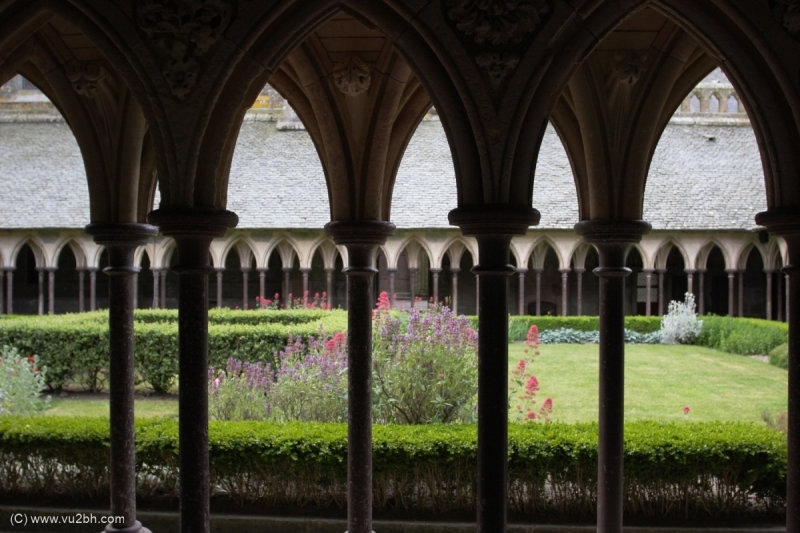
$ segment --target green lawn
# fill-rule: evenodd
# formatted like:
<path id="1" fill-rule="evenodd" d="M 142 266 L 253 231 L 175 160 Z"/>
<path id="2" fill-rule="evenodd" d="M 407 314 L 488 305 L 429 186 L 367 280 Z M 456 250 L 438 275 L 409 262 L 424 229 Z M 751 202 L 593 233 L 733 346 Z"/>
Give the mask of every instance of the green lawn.
<path id="1" fill-rule="evenodd" d="M 49 416 L 76 416 L 109 417 L 109 402 L 105 399 L 87 399 L 79 397 L 67 398 L 53 398 L 50 409 L 44 413 Z M 146 398 L 146 399 L 135 399 L 135 417 L 178 417 L 178 404 L 177 399 Z"/>
<path id="2" fill-rule="evenodd" d="M 645 419 L 703 421 L 720 420 L 761 422 L 761 412 L 766 410 L 773 414 L 787 410 L 787 371 L 759 361 L 706 348 L 692 346 L 642 345 L 627 345 L 626 350 L 626 420 Z M 541 355 L 536 358 L 531 370 L 540 381 L 539 404 L 547 397 L 552 397 L 554 404 L 553 420 L 566 422 L 597 421 L 598 403 L 598 345 L 541 345 Z M 77 395 L 69 398 L 54 398 L 47 415 L 108 417 L 108 401 L 103 399 L 85 399 Z M 136 400 L 135 413 L 137 417 L 177 416 L 178 406 L 175 398 L 142 398 Z M 524 344 L 510 344 L 510 369 L 514 367 L 523 354 Z M 688 416 L 684 416 L 682 408 L 687 405 L 692 409 Z"/>
<path id="3" fill-rule="evenodd" d="M 761 411 L 785 412 L 787 408 L 787 372 L 763 362 L 702 347 L 658 345 L 627 345 L 626 350 L 625 420 L 645 419 L 707 421 L 717 420 L 761 422 Z M 542 345 L 531 370 L 540 381 L 539 404 L 547 397 L 552 397 L 554 405 L 553 419 L 566 422 L 595 421 L 598 415 L 598 345 Z M 511 344 L 510 349 L 510 368 L 514 367 L 523 355 L 524 344 Z M 684 417 L 683 407 L 688 405 L 692 411 Z"/>

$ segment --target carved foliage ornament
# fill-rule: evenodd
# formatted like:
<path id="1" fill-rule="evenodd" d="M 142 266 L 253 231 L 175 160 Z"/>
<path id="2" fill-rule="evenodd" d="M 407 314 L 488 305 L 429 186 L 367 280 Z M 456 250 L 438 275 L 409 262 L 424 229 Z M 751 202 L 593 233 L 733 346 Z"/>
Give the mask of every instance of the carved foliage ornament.
<path id="1" fill-rule="evenodd" d="M 543 15 L 550 11 L 548 0 L 447 0 L 447 5 L 451 7 L 447 15 L 454 21 L 459 29 L 467 35 L 473 37 L 475 42 L 479 44 L 489 42 L 494 45 L 503 45 L 510 42 L 519 43 L 529 34 L 533 33 L 541 23 Z"/>
<path id="2" fill-rule="evenodd" d="M 773 12 L 778 20 L 790 35 L 797 37 L 800 32 L 800 0 L 771 0 L 770 5 Z"/>
<path id="3" fill-rule="evenodd" d="M 166 56 L 162 65 L 162 71 L 174 95 L 182 99 L 190 92 L 196 81 L 200 71 L 200 66 L 197 60 L 217 42 L 230 23 L 232 10 L 231 0 L 139 0 L 137 16 L 139 26 L 158 46 Z"/>
<path id="4" fill-rule="evenodd" d="M 617 83 L 631 86 L 636 84 L 645 70 L 644 66 L 647 56 L 646 51 L 623 50 L 619 50 L 614 52 L 614 57 L 612 63 L 612 71 L 614 78 Z"/>
<path id="5" fill-rule="evenodd" d="M 485 69 L 488 75 L 489 79 L 493 86 L 498 86 L 506 75 L 516 67 L 519 61 L 519 57 L 515 54 L 509 53 L 489 53 L 480 55 L 476 57 L 476 63 L 481 67 Z"/>
<path id="6" fill-rule="evenodd" d="M 104 67 L 94 62 L 84 62 L 72 61 L 66 65 L 66 74 L 74 90 L 80 95 L 89 99 L 95 98 L 99 82 L 108 75 Z"/>
<path id="7" fill-rule="evenodd" d="M 371 83 L 371 74 L 369 66 L 362 60 L 355 56 L 349 56 L 343 61 L 334 63 L 333 77 L 336 85 L 344 94 L 351 96 L 356 96 L 367 91 Z"/>

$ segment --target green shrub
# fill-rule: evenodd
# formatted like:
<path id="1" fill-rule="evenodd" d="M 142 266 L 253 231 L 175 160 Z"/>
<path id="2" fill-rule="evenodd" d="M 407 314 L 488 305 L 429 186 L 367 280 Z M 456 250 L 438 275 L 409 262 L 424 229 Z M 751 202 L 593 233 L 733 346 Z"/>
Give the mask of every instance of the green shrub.
<path id="1" fill-rule="evenodd" d="M 45 389 L 46 377 L 46 367 L 39 367 L 39 362 L 36 356 L 21 357 L 16 347 L 2 346 L 2 352 L 0 352 L 0 415 L 12 414 L 25 416 L 39 413 L 44 411 L 49 407 L 50 397 L 41 398 L 41 392 Z"/>
<path id="2" fill-rule="evenodd" d="M 591 332 L 599 330 L 599 318 L 595 316 L 569 316 L 565 317 L 559 316 L 510 316 L 509 321 L 509 342 L 524 340 L 531 325 L 537 325 L 540 333 L 561 329 L 569 329 L 581 332 Z M 660 330 L 661 317 L 630 316 L 625 318 L 625 328 L 633 332 L 643 334 L 656 332 Z"/>
<path id="3" fill-rule="evenodd" d="M 27 317 L 0 321 L 0 343 L 17 347 L 23 356 L 38 354 L 42 365 L 48 368 L 48 385 L 55 390 L 67 383 L 75 383 L 88 390 L 98 390 L 104 387 L 107 381 L 109 345 L 107 310 L 89 313 Z M 228 357 L 253 362 L 272 362 L 273 353 L 283 348 L 289 335 L 305 337 L 316 334 L 321 324 L 330 332 L 345 331 L 347 324 L 346 312 L 340 311 L 247 311 L 213 310 L 209 312 L 209 365 L 223 368 Z M 172 386 L 177 373 L 178 331 L 176 310 L 142 310 L 135 312 L 135 366 L 138 377 L 159 392 L 167 391 Z M 224 324 L 230 318 L 233 324 Z"/>
<path id="4" fill-rule="evenodd" d="M 666 518 L 734 516 L 757 512 L 781 513 L 786 492 L 786 437 L 765 427 L 738 423 L 677 423 L 637 422 L 625 425 L 625 514 Z M 347 428 L 345 424 L 237 422 L 210 422 L 209 433 L 212 496 L 229 498 L 240 505 L 306 505 L 341 508 L 346 501 Z M 476 433 L 475 425 L 386 426 L 373 429 L 374 508 L 414 514 L 421 511 L 475 513 Z M 79 497 L 94 497 L 108 490 L 108 420 L 44 417 L 30 419 L 0 418 L 0 495 L 36 494 L 41 498 L 66 492 Z M 592 516 L 596 506 L 597 424 L 511 424 L 509 430 L 509 511 L 526 515 L 557 513 L 563 516 Z M 139 496 L 178 496 L 178 422 L 152 419 L 137 422 L 136 454 Z"/>
<path id="5" fill-rule="evenodd" d="M 784 323 L 759 319 L 711 316 L 705 316 L 703 320 L 703 330 L 697 339 L 696 344 L 722 350 L 731 353 L 743 355 L 760 355 L 767 354 L 777 346 L 788 341 L 788 326 Z"/>
<path id="6" fill-rule="evenodd" d="M 769 352 L 769 362 L 773 365 L 788 370 L 788 343 L 784 343 L 777 346 Z"/>

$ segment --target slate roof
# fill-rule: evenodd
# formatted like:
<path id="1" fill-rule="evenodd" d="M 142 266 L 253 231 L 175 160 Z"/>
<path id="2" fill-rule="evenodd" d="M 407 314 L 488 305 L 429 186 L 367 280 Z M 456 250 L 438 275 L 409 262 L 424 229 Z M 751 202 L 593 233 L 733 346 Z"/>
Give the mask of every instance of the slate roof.
<path id="1" fill-rule="evenodd" d="M 668 126 L 653 159 L 644 201 L 644 217 L 657 229 L 754 229 L 753 215 L 766 208 L 763 172 L 752 128 L 732 125 L 715 125 L 713 120 L 700 124 L 678 119 Z M 19 116 L 0 120 L 0 228 L 82 228 L 89 222 L 89 203 L 81 155 L 68 127 L 63 121 Z M 228 207 L 240 216 L 239 228 L 321 228 L 330 218 L 324 175 L 311 140 L 305 131 L 277 131 L 275 123 L 251 118 L 244 122 L 232 163 Z M 456 187 L 451 155 L 439 121 L 423 121 L 409 145 L 396 180 L 391 220 L 400 228 L 450 228 L 446 213 L 456 206 Z M 534 190 L 534 206 L 542 212 L 541 227 L 571 229 L 578 218 L 574 180 L 563 146 L 552 128 L 548 129 L 542 144 Z"/>

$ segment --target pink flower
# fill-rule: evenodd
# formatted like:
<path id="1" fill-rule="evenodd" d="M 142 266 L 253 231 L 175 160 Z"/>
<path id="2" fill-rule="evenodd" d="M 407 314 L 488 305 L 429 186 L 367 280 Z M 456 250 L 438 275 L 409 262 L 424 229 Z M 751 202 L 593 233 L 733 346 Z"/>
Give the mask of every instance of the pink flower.
<path id="1" fill-rule="evenodd" d="M 535 376 L 531 376 L 526 384 L 526 390 L 528 394 L 531 394 L 536 392 L 539 388 L 539 384 L 538 380 Z"/>
<path id="2" fill-rule="evenodd" d="M 532 420 L 536 419 L 537 415 L 533 411 L 529 411 L 526 416 L 526 420 Z"/>
<path id="3" fill-rule="evenodd" d="M 687 405 L 683 407 L 683 411 L 684 415 L 688 415 L 691 409 L 689 409 L 691 408 Z"/>
<path id="4" fill-rule="evenodd" d="M 515 371 L 521 373 L 525 372 L 526 367 L 526 363 L 525 359 L 521 359 L 518 363 L 518 364 Z"/>

